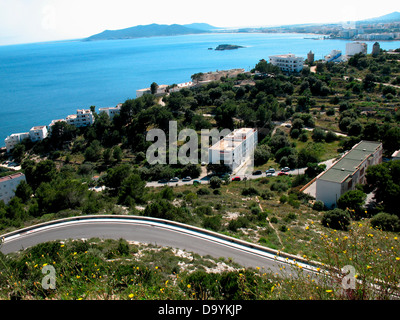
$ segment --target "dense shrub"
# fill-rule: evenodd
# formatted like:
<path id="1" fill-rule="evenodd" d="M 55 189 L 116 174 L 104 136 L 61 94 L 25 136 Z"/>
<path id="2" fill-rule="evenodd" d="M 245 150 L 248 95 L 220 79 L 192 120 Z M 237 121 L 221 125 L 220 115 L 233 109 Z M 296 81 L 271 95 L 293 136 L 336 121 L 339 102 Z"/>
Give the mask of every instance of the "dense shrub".
<path id="1" fill-rule="evenodd" d="M 350 215 L 345 211 L 341 209 L 337 208 L 334 209 L 326 212 L 325 212 L 322 218 L 322 224 L 326 227 L 328 227 L 334 229 L 343 230 L 347 230 L 350 223 Z"/>
<path id="2" fill-rule="evenodd" d="M 321 211 L 324 210 L 324 205 L 323 201 L 319 200 L 318 200 L 314 202 L 312 209 L 317 211 Z"/>
<path id="3" fill-rule="evenodd" d="M 244 188 L 241 193 L 244 196 L 248 196 L 259 195 L 259 192 L 253 187 L 247 187 L 249 188 Z"/>
<path id="4" fill-rule="evenodd" d="M 371 220 L 371 225 L 376 228 L 382 229 L 384 231 L 400 231 L 400 220 L 398 216 L 382 212 L 374 216 Z"/>

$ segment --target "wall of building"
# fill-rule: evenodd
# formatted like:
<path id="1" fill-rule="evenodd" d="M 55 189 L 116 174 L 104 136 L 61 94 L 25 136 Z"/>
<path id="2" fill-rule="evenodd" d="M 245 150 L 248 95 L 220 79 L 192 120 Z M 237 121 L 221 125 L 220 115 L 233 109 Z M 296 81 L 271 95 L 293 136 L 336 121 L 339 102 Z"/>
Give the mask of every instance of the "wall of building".
<path id="1" fill-rule="evenodd" d="M 329 181 L 317 179 L 316 182 L 316 199 L 319 200 L 323 201 L 325 205 L 329 208 L 336 205 L 336 201 L 340 196 L 342 191 L 342 187 L 340 183 Z"/>
<path id="2" fill-rule="evenodd" d="M 6 205 L 15 195 L 15 191 L 17 187 L 21 181 L 26 181 L 25 176 L 25 175 L 21 173 L 16 174 L 0 178 L 0 202 L 2 199 Z"/>

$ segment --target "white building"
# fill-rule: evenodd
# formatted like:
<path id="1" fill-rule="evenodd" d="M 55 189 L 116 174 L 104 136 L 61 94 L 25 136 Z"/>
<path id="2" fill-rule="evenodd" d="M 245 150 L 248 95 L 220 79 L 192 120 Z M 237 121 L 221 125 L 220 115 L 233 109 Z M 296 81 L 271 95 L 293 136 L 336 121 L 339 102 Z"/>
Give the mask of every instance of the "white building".
<path id="1" fill-rule="evenodd" d="M 228 166 L 233 171 L 248 160 L 250 159 L 258 142 L 257 137 L 257 130 L 252 128 L 243 128 L 239 129 L 236 129 L 222 139 L 220 140 L 208 149 L 209 163 L 217 164 L 222 163 Z"/>
<path id="2" fill-rule="evenodd" d="M 382 143 L 366 141 L 362 141 L 357 144 L 330 168 L 316 177 L 316 199 L 323 201 L 325 205 L 329 208 L 336 206 L 336 202 L 341 195 L 347 191 L 354 190 L 356 185 L 365 183 L 365 172 L 368 166 L 378 164 L 382 162 Z"/>
<path id="3" fill-rule="evenodd" d="M 177 92 L 184 88 L 189 88 L 193 86 L 194 86 L 193 82 L 190 81 L 190 82 L 181 83 L 174 86 L 169 89 L 169 92 Z"/>
<path id="4" fill-rule="evenodd" d="M 71 125 L 73 125 L 76 127 L 84 127 L 92 125 L 94 122 L 94 118 L 93 114 L 90 109 L 78 109 L 76 114 L 72 115 L 68 115 L 66 118 L 66 122 Z"/>
<path id="5" fill-rule="evenodd" d="M 349 56 L 353 56 L 356 54 L 360 53 L 367 54 L 367 45 L 366 43 L 356 42 L 348 42 L 350 43 L 346 43 L 346 55 Z"/>
<path id="6" fill-rule="evenodd" d="M 0 178 L 0 202 L 2 199 L 6 205 L 15 195 L 15 191 L 17 187 L 21 181 L 26 181 L 25 176 L 23 173 L 16 173 L 11 175 Z"/>
<path id="7" fill-rule="evenodd" d="M 5 139 L 5 143 L 7 152 L 10 152 L 15 146 L 23 141 L 23 140 L 31 138 L 29 132 L 24 132 L 26 133 L 16 133 L 12 134 Z"/>
<path id="8" fill-rule="evenodd" d="M 325 58 L 325 62 L 341 62 L 343 60 L 342 51 L 340 50 L 332 50 L 330 54 L 329 54 L 324 57 Z"/>
<path id="9" fill-rule="evenodd" d="M 109 107 L 99 108 L 99 113 L 103 112 L 107 114 L 112 121 L 113 117 L 117 114 L 120 114 L 120 112 L 122 104 L 119 104 L 115 107 Z"/>
<path id="10" fill-rule="evenodd" d="M 274 65 L 279 67 L 282 71 L 291 72 L 300 72 L 303 68 L 303 64 L 304 58 L 302 57 L 297 57 L 293 54 L 284 54 L 282 55 L 277 55 L 271 56 L 269 57 L 270 61 L 270 63 Z"/>
<path id="11" fill-rule="evenodd" d="M 41 141 L 47 137 L 48 133 L 47 127 L 45 126 L 34 126 L 36 127 L 32 127 L 29 132 L 30 139 L 32 142 Z"/>

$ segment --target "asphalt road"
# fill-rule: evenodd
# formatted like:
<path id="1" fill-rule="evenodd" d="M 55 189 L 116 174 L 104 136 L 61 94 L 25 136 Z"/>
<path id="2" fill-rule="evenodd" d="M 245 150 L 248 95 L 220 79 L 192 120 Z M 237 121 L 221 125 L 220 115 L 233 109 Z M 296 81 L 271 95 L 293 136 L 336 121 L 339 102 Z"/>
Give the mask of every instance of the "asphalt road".
<path id="1" fill-rule="evenodd" d="M 210 235 L 176 226 L 155 222 L 125 219 L 98 218 L 91 220 L 68 221 L 49 226 L 40 227 L 5 238 L 0 250 L 5 254 L 18 251 L 43 242 L 55 240 L 76 239 L 88 239 L 95 237 L 106 239 L 118 239 L 123 238 L 127 240 L 177 248 L 197 253 L 203 256 L 208 255 L 217 258 L 221 257 L 230 258 L 234 261 L 245 267 L 257 267 L 264 268 L 265 271 L 280 272 L 279 269 L 283 265 L 290 267 L 285 270 L 289 270 L 293 261 L 280 256 L 254 248 L 244 245 L 236 243 Z M 303 266 L 304 270 L 315 270 L 310 266 L 297 262 Z"/>

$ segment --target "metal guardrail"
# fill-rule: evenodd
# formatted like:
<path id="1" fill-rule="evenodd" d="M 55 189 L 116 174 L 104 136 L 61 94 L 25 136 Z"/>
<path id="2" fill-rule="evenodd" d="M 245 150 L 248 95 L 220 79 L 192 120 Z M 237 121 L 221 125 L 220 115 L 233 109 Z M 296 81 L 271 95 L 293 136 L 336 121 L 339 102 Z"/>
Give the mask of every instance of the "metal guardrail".
<path id="1" fill-rule="evenodd" d="M 212 231 L 170 220 L 151 217 L 128 215 L 89 215 L 85 216 L 78 216 L 54 220 L 34 225 L 20 229 L 1 235 L 0 238 L 4 240 L 10 237 L 23 234 L 30 231 L 44 227 L 68 222 L 101 219 L 130 220 L 138 220 L 173 226 L 181 228 L 185 230 L 191 231 L 210 236 L 244 246 L 248 248 L 254 249 L 277 256 L 290 259 L 313 267 L 322 267 L 321 263 L 314 261 L 307 260 L 302 257 L 297 256 L 277 250 L 252 243 L 239 239 Z"/>

